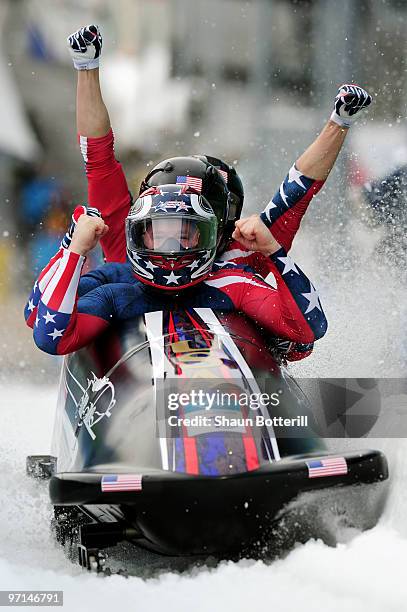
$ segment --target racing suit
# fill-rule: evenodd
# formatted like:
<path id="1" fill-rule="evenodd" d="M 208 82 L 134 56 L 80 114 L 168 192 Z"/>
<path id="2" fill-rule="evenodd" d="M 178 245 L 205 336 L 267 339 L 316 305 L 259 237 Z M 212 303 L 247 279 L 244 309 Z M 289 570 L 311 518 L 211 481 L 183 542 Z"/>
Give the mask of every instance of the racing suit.
<path id="1" fill-rule="evenodd" d="M 115 320 L 123 320 L 162 309 L 162 291 L 158 292 L 135 279 L 130 263 L 108 263 L 81 277 L 85 257 L 68 250 L 61 248 L 44 269 L 35 283 L 25 310 L 25 317 L 28 325 L 33 328 L 34 339 L 38 347 L 51 354 L 66 354 L 85 346 L 95 338 Z M 311 282 L 286 253 L 283 247 L 268 258 L 284 281 L 277 287 L 276 283 L 266 282 L 248 267 L 220 261 L 214 264 L 214 269 L 207 279 L 198 285 L 175 296 L 166 294 L 166 310 L 175 311 L 180 309 L 190 311 L 194 308 L 210 308 L 224 312 L 241 311 L 274 336 L 294 344 L 300 355 L 306 355 L 315 340 L 323 336 L 326 332 L 327 324 L 317 293 Z"/>
<path id="2" fill-rule="evenodd" d="M 128 213 L 132 200 L 121 164 L 115 159 L 114 148 L 114 135 L 111 129 L 106 136 L 98 138 L 79 137 L 80 147 L 84 160 L 88 183 L 88 205 L 98 208 L 110 230 L 100 242 L 107 262 L 126 262 L 126 249 L 124 229 L 124 221 Z M 288 252 L 311 199 L 323 187 L 324 181 L 311 179 L 301 174 L 294 165 L 267 206 L 260 216 L 280 245 Z M 220 262 L 250 266 L 254 272 L 260 274 L 265 280 L 277 284 L 279 288 L 285 284 L 285 280 L 274 260 L 259 253 L 248 250 L 238 242 L 231 240 L 227 249 L 220 257 Z M 301 359 L 310 354 L 313 346 L 308 343 L 298 343 L 297 347 L 285 340 L 279 346 L 289 360 Z"/>

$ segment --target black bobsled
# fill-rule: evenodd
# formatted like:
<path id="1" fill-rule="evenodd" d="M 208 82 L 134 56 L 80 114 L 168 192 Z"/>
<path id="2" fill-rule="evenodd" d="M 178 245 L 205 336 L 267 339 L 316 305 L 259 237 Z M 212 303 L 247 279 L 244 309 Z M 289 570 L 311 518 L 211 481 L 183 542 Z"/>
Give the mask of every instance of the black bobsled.
<path id="1" fill-rule="evenodd" d="M 65 358 L 53 442 L 57 466 L 50 480 L 50 497 L 55 509 L 57 535 L 60 542 L 79 531 L 79 561 L 85 567 L 101 568 L 104 549 L 125 540 L 155 552 L 170 555 L 232 555 L 275 546 L 282 532 L 275 525 L 288 524 L 287 515 L 294 513 L 295 539 L 308 538 L 313 513 L 320 510 L 324 495 L 330 496 L 329 506 L 342 505 L 338 512 L 347 514 L 345 491 L 352 491 L 348 524 L 364 529 L 374 525 L 380 514 L 388 471 L 385 457 L 377 450 L 329 453 L 320 433 L 318 420 L 301 391 L 275 356 L 262 331 L 239 314 L 224 315 L 199 307 L 188 312 L 154 312 L 112 328 L 91 345 Z M 296 510 L 300 498 L 311 506 L 311 520 Z"/>

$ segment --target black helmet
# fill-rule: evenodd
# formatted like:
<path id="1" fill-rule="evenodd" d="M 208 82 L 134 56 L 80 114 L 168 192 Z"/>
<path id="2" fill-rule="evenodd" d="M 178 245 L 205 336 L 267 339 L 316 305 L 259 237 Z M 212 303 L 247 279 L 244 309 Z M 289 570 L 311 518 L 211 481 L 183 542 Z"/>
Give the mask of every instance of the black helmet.
<path id="1" fill-rule="evenodd" d="M 206 161 L 217 169 L 225 180 L 229 194 L 229 206 L 227 222 L 223 232 L 223 239 L 222 241 L 223 247 L 220 251 L 224 250 L 235 228 L 235 221 L 240 218 L 244 202 L 244 190 L 242 182 L 235 168 L 218 158 L 210 156 L 196 156 L 205 161 Z"/>
<path id="2" fill-rule="evenodd" d="M 218 219 L 218 252 L 222 252 L 231 235 L 230 225 L 234 226 L 234 218 L 231 223 L 230 212 L 235 208 L 232 202 L 232 197 L 227 188 L 226 181 L 226 175 L 215 167 L 205 156 L 189 156 L 187 157 L 176 157 L 165 160 L 156 165 L 143 180 L 140 187 L 140 194 L 151 187 L 164 185 L 169 183 L 189 186 L 201 193 L 208 201 L 212 207 Z"/>

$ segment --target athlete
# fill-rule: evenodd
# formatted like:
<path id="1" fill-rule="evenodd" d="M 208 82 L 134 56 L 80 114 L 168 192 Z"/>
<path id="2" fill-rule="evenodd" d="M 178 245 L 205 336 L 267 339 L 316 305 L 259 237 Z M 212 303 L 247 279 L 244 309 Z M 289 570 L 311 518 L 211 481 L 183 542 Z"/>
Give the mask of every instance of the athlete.
<path id="1" fill-rule="evenodd" d="M 345 84 L 340 87 L 334 101 L 334 108 L 329 120 L 316 139 L 294 164 L 274 196 L 261 214 L 239 220 L 244 200 L 243 186 L 234 168 L 218 159 L 207 156 L 190 156 L 166 160 L 157 165 L 147 176 L 141 184 L 140 193 L 150 187 L 171 183 L 188 184 L 197 189 L 208 199 L 218 218 L 218 251 L 224 261 L 247 264 L 264 276 L 275 272 L 275 266 L 258 252 L 254 238 L 254 233 L 260 219 L 270 230 L 278 242 L 288 251 L 311 199 L 321 188 L 330 172 L 341 149 L 350 126 L 361 110 L 367 108 L 371 102 L 371 96 L 359 86 Z M 107 261 L 126 262 L 126 247 L 123 230 L 124 222 L 132 202 L 122 168 L 114 155 L 114 138 L 107 109 L 103 100 L 99 80 L 99 66 L 102 50 L 102 37 L 96 24 L 81 28 L 68 38 L 68 47 L 78 74 L 77 91 L 77 128 L 88 180 L 88 201 L 90 205 L 99 209 L 111 230 L 100 240 Z M 226 200 L 223 182 L 227 187 Z"/>
<path id="2" fill-rule="evenodd" d="M 295 295 L 297 302 L 308 300 L 302 310 L 302 316 L 316 310 L 316 319 L 320 319 L 314 339 L 323 336 L 326 328 L 325 318 L 318 315 L 322 310 L 315 290 L 283 250 L 278 250 L 278 243 L 274 240 L 280 256 L 271 257 L 269 241 L 273 238 L 264 228 L 273 225 L 273 233 L 280 234 L 283 247 L 289 248 L 309 201 L 322 185 L 334 162 L 343 142 L 346 133 L 344 129 L 358 111 L 370 103 L 370 96 L 360 88 L 344 85 L 338 94 L 332 120 L 294 167 L 261 217 L 255 216 L 239 221 L 232 237 L 240 239 L 227 249 L 217 267 L 223 266 L 223 286 L 228 286 L 229 268 L 243 261 L 257 267 L 268 283 L 280 292 L 286 292 L 296 274 L 308 284 L 308 291 Z M 82 29 L 68 39 L 78 72 L 78 90 L 77 120 L 82 152 L 85 160 L 89 189 L 89 202 L 99 205 L 112 230 L 107 233 L 105 224 L 99 234 L 107 260 L 124 261 L 122 223 L 131 202 L 121 165 L 114 159 L 113 136 L 107 111 L 100 92 L 98 67 L 102 44 L 101 36 L 96 26 L 90 26 Z M 220 177 L 230 185 L 224 208 L 233 209 L 233 195 L 235 195 L 234 217 L 239 217 L 243 202 L 243 190 L 231 190 L 233 181 L 239 188 L 239 180 L 234 170 L 215 158 L 194 158 L 205 165 L 203 178 L 195 176 L 186 168 L 184 175 L 177 175 L 174 183 L 192 185 L 201 192 L 210 194 Z M 63 260 L 67 260 L 72 234 L 80 214 L 76 210 L 71 228 L 64 241 L 68 251 L 60 252 L 43 272 L 27 305 L 26 312 L 27 322 L 37 328 L 41 320 L 38 315 L 38 305 L 45 304 L 40 298 L 52 275 L 53 281 L 52 287 L 59 286 L 54 275 Z M 287 343 L 287 335 L 282 334 L 284 348 L 287 358 L 296 359 L 306 356 L 312 350 L 312 342 L 305 342 L 303 334 L 298 342 L 298 334 Z M 217 250 L 223 250 L 227 247 L 233 225 L 233 214 L 229 216 L 223 211 L 216 210 L 218 221 Z M 69 334 L 65 333 L 63 342 L 49 352 L 65 352 L 79 348 L 77 342 L 66 345 Z M 322 177 L 309 178 L 299 171 L 298 166 L 316 168 Z M 165 163 L 164 176 L 167 182 L 173 168 L 174 164 Z M 53 341 L 62 336 L 61 329 L 50 333 Z M 246 311 L 236 298 L 233 307 Z M 90 340 L 82 337 L 79 341 L 81 346 Z M 75 315 L 69 324 L 71 331 L 74 327 Z M 269 327 L 270 331 L 278 336 L 278 329 Z M 210 160 L 215 163 L 220 172 L 216 172 Z M 182 167 L 176 159 L 175 170 Z M 85 222 L 103 223 L 100 219 Z M 47 324 L 48 312 L 42 316 Z M 70 279 L 70 289 L 76 284 Z M 50 288 L 45 299 L 49 300 Z M 62 274 L 66 281 L 67 271 Z M 246 268 L 246 274 L 252 273 Z"/>
<path id="3" fill-rule="evenodd" d="M 68 248 L 61 247 L 36 281 L 25 309 L 25 317 L 28 325 L 33 328 L 34 339 L 38 347 L 51 354 L 66 354 L 87 345 L 112 323 L 162 309 L 163 299 L 171 318 L 178 309 L 191 314 L 192 308 L 207 307 L 224 312 L 241 311 L 273 336 L 283 339 L 288 360 L 304 358 L 312 349 L 313 342 L 325 334 L 327 324 L 315 287 L 261 222 L 256 232 L 255 240 L 260 254 L 271 261 L 279 275 L 279 281 L 274 285 L 266 282 L 247 266 L 215 260 L 218 241 L 218 220 L 207 199 L 192 188 L 175 184 L 148 189 L 136 202 L 128 214 L 125 225 L 128 263 L 110 263 L 80 277 L 86 256 L 109 232 L 108 225 L 96 214 L 79 216 Z"/>
<path id="4" fill-rule="evenodd" d="M 166 160 L 153 169 L 142 183 L 140 192 L 151 186 L 170 182 L 192 185 L 206 195 L 215 209 L 218 219 L 218 253 L 222 253 L 222 262 L 232 264 L 248 264 L 268 281 L 278 286 L 285 283 L 276 265 L 261 253 L 262 241 L 267 241 L 263 231 L 264 225 L 269 226 L 284 248 L 288 250 L 310 201 L 322 186 L 332 167 L 344 141 L 348 128 L 358 111 L 369 106 L 371 99 L 367 92 L 356 86 L 344 85 L 339 89 L 331 119 L 320 135 L 294 165 L 277 193 L 260 216 L 254 215 L 234 223 L 240 216 L 243 204 L 243 187 L 235 169 L 216 158 L 203 156 Z M 102 39 L 98 27 L 92 25 L 81 29 L 68 38 L 68 43 L 75 67 L 78 71 L 77 108 L 77 126 L 88 179 L 88 191 L 89 203 L 99 207 L 111 230 L 101 239 L 103 250 L 107 261 L 125 261 L 126 257 L 123 227 L 123 221 L 132 202 L 121 166 L 114 158 L 114 142 L 108 113 L 103 101 L 99 83 L 99 64 L 102 48 Z M 68 245 L 79 214 L 77 210 L 65 241 Z M 291 359 L 306 356 L 310 351 L 304 349 L 301 355 L 291 349 Z M 225 201 L 222 184 L 224 180 L 228 186 L 228 196 Z M 288 343 L 282 341 L 281 346 L 285 352 Z"/>

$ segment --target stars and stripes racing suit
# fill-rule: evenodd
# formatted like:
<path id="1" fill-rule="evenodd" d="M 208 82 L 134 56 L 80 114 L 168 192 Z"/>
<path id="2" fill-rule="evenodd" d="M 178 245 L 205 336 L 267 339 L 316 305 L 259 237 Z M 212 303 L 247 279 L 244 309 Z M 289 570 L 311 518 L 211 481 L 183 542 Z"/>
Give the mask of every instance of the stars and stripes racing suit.
<path id="1" fill-rule="evenodd" d="M 135 279 L 126 260 L 124 220 L 128 213 L 131 197 L 121 165 L 114 157 L 114 133 L 110 130 L 106 136 L 99 138 L 79 138 L 88 181 L 88 203 L 98 208 L 110 229 L 101 242 L 106 260 L 110 263 L 80 278 L 84 258 L 62 248 L 40 274 L 25 309 L 26 322 L 34 328 L 34 338 L 40 348 L 53 354 L 64 354 L 84 346 L 103 330 L 113 318 L 127 318 L 162 308 L 162 295 L 153 292 Z M 172 308 L 208 307 L 225 311 L 241 310 L 281 340 L 280 347 L 290 360 L 302 359 L 311 352 L 314 341 L 324 335 L 327 325 L 315 288 L 287 253 L 310 201 L 324 183 L 305 177 L 293 166 L 277 192 L 260 216 L 283 247 L 270 257 L 246 249 L 236 241 L 232 241 L 215 265 L 210 278 L 194 290 L 182 293 L 182 303 L 173 300 Z"/>
<path id="2" fill-rule="evenodd" d="M 25 310 L 25 317 L 28 325 L 33 328 L 34 339 L 38 347 L 51 354 L 67 354 L 88 344 L 115 320 L 124 320 L 153 311 L 162 310 L 162 291 L 157 291 L 137 280 L 129 263 L 107 263 L 81 277 L 85 257 L 65 249 L 61 248 L 44 269 L 35 283 Z M 293 359 L 304 357 L 311 348 L 313 341 L 325 335 L 327 324 L 316 290 L 305 275 L 287 254 L 283 247 L 269 257 L 279 274 L 280 280 L 266 282 L 249 267 L 221 261 L 214 264 L 214 269 L 207 279 L 200 284 L 177 295 L 165 295 L 166 310 L 188 310 L 205 307 L 224 312 L 241 311 L 274 336 L 292 344 Z"/>
<path id="3" fill-rule="evenodd" d="M 93 138 L 78 136 L 88 182 L 88 205 L 98 208 L 109 227 L 109 232 L 101 241 L 106 262 L 126 262 L 126 250 L 124 224 L 131 202 L 131 197 L 121 164 L 116 160 L 114 152 L 114 135 L 111 129 L 105 137 Z M 288 252 L 310 202 L 323 186 L 324 181 L 309 178 L 301 174 L 293 164 L 274 196 L 259 216 L 282 247 Z M 276 278 L 283 282 L 281 275 L 274 262 L 260 253 L 248 250 L 238 242 L 231 240 L 227 249 L 220 257 L 221 261 L 249 266 L 266 280 Z M 283 341 L 279 344 L 283 353 L 289 351 L 291 360 L 305 357 L 311 351 L 303 349 L 299 354 L 290 343 Z M 226 180 L 225 173 L 221 173 Z"/>

